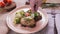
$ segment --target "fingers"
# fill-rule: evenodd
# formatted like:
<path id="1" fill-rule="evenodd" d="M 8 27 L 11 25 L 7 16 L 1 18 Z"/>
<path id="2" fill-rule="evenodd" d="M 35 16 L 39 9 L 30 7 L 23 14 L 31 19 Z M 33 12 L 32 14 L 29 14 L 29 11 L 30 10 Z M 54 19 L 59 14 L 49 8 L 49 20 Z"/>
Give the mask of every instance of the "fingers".
<path id="1" fill-rule="evenodd" d="M 34 4 L 35 8 L 34 6 L 35 13 L 37 11 L 39 6 L 41 6 L 42 2 L 42 0 L 35 0 L 35 6 Z"/>
<path id="2" fill-rule="evenodd" d="M 42 0 L 30 0 L 30 4 L 32 12 L 33 12 L 37 11 L 39 6 L 41 6 L 42 2 Z"/>
<path id="3" fill-rule="evenodd" d="M 38 0 L 37 7 L 38 5 L 38 7 L 42 5 L 43 1 L 44 0 Z"/>
<path id="4" fill-rule="evenodd" d="M 32 9 L 33 13 L 34 11 L 35 0 L 30 0 L 31 11 Z"/>
<path id="5" fill-rule="evenodd" d="M 36 4 L 34 6 L 34 11 L 36 12 L 38 10 L 38 6 L 36 1 Z"/>
<path id="6" fill-rule="evenodd" d="M 38 7 L 42 6 L 42 0 L 37 0 L 36 5 L 35 11 L 39 10 L 38 9 Z"/>

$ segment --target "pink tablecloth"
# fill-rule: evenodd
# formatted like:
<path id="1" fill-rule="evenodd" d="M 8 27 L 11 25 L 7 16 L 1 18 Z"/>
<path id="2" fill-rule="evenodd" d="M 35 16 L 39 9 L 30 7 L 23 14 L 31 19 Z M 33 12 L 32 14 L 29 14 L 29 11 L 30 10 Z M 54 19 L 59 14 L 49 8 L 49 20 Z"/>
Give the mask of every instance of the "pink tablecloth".
<path id="1" fill-rule="evenodd" d="M 17 33 L 11 30 L 6 26 L 6 21 L 5 20 L 8 13 L 4 13 L 6 14 L 0 14 L 0 34 L 20 34 L 18 33 Z M 47 26 L 42 30 L 38 32 L 32 34 L 54 34 L 54 20 L 52 16 L 54 15 L 48 14 L 49 21 Z M 60 21 L 60 8 L 58 9 L 57 9 L 54 11 L 58 14 L 56 14 L 56 19 L 55 17 L 56 21 L 56 24 L 58 32 L 58 34 L 60 34 L 60 23 L 59 25 Z M 24 5 L 25 3 L 24 4 L 25 0 L 12 0 L 16 2 L 17 8 Z M 52 9 L 46 8 L 48 9 L 43 9 L 47 11 L 45 12 L 51 13 Z M 7 30 L 9 29 L 9 31 Z"/>

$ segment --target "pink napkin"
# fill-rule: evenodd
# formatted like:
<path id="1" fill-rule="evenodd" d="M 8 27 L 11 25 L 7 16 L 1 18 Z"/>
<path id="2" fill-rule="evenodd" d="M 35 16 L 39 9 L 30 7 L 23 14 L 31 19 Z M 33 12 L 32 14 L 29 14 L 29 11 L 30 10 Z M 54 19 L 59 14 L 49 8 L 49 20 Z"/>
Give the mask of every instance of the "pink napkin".
<path id="1" fill-rule="evenodd" d="M 0 34 L 7 34 L 8 31 L 8 27 L 7 27 L 5 19 L 6 19 L 6 15 L 4 14 L 5 15 L 1 14 L 0 15 Z"/>

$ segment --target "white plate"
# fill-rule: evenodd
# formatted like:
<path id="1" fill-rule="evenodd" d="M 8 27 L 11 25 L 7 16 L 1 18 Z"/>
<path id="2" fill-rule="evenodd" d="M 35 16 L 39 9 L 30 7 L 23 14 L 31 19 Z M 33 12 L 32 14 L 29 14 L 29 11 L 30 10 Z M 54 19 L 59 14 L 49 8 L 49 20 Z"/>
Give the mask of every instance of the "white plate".
<path id="1" fill-rule="evenodd" d="M 38 21 L 35 28 L 23 28 L 19 26 L 21 25 L 17 25 L 17 27 L 13 22 L 14 16 L 15 18 L 15 13 L 21 11 L 19 10 L 23 10 L 26 11 L 30 9 L 30 6 L 23 6 L 21 7 L 16 9 L 10 12 L 6 19 L 7 24 L 9 28 L 18 33 L 33 33 L 37 32 L 41 30 L 47 25 L 48 21 L 47 15 L 40 7 L 38 11 L 42 16 L 42 20 Z"/>

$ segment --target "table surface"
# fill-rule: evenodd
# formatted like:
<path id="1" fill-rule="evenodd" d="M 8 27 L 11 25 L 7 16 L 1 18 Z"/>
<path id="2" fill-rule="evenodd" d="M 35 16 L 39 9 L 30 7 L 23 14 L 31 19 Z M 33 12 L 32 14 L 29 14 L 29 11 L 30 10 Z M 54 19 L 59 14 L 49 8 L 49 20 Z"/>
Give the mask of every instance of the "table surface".
<path id="1" fill-rule="evenodd" d="M 56 7 L 58 8 L 44 8 L 43 11 L 44 9 L 47 13 L 49 21 L 47 26 L 42 30 L 38 32 L 32 34 L 56 34 L 55 31 L 57 30 L 54 30 L 54 23 L 56 23 L 56 27 L 57 27 L 58 34 L 60 34 L 60 25 L 59 27 L 60 23 L 59 25 L 60 19 L 60 7 Z M 28 0 L 12 0 L 16 2 L 17 8 L 24 5 L 25 3 L 24 2 Z M 8 13 L 3 13 L 5 14 L 0 14 L 0 18 L 0 22 L 3 22 L 1 20 L 5 20 L 6 17 Z M 8 34 L 20 34 L 18 33 L 17 33 L 11 30 L 9 30 Z M 53 16 L 52 12 L 55 13 L 55 22 L 54 20 L 54 16 L 53 18 L 54 14 Z"/>

